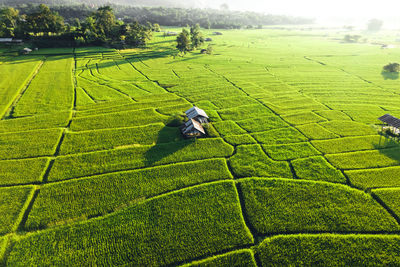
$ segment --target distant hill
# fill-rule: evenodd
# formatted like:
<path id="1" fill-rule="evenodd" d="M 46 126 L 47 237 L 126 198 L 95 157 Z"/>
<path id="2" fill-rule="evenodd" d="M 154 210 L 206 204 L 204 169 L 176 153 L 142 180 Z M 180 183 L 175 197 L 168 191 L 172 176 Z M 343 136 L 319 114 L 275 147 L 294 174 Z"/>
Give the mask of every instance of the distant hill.
<path id="1" fill-rule="evenodd" d="M 85 4 L 91 6 L 96 6 L 103 5 L 109 3 L 120 5 L 139 6 L 149 6 L 178 7 L 186 8 L 195 7 L 200 7 L 196 3 L 196 1 L 190 0 L 183 1 L 179 0 L 112 0 L 114 1 L 106 0 L 88 0 L 90 1 L 82 0 L 0 0 L 0 5 L 15 6 L 27 4 L 41 4 L 41 3 L 49 5 L 62 5 L 81 4 Z"/>

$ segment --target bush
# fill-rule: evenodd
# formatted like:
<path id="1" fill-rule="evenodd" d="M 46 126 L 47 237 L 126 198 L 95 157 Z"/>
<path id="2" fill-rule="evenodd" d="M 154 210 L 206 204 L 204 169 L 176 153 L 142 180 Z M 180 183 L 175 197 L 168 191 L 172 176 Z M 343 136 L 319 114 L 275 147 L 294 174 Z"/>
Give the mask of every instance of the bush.
<path id="1" fill-rule="evenodd" d="M 387 72 L 398 72 L 396 73 L 400 72 L 400 64 L 398 63 L 390 63 L 386 65 L 383 68 L 384 71 Z"/>

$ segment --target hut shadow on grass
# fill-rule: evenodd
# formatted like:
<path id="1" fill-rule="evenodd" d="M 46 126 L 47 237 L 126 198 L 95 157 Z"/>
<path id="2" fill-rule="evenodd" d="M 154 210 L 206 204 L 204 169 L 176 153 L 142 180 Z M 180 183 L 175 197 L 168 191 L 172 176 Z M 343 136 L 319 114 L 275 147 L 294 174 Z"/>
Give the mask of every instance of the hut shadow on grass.
<path id="1" fill-rule="evenodd" d="M 184 139 L 180 131 L 179 127 L 170 127 L 166 126 L 159 132 L 158 137 L 156 144 L 149 149 L 145 154 L 145 160 L 147 166 L 152 166 L 162 161 L 166 158 L 178 152 L 191 144 L 195 143 L 195 139 Z M 172 163 L 176 161 L 173 159 L 166 161 L 166 163 Z"/>
<path id="2" fill-rule="evenodd" d="M 375 149 L 379 150 L 379 152 L 387 157 L 392 159 L 396 161 L 400 164 L 400 137 L 393 137 L 388 135 L 384 133 L 380 133 L 380 139 L 379 143 L 374 145 Z"/>
<path id="3" fill-rule="evenodd" d="M 397 72 L 390 72 L 382 71 L 381 74 L 385 81 L 386 80 L 395 80 L 399 79 L 399 73 Z"/>

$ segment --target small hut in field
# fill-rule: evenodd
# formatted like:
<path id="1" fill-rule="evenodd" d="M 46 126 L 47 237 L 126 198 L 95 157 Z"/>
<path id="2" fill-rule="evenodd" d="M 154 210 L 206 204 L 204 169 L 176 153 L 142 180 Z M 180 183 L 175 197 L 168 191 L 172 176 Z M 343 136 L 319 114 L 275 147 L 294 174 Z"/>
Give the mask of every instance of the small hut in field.
<path id="1" fill-rule="evenodd" d="M 204 129 L 200 123 L 194 119 L 189 119 L 184 125 L 184 126 L 182 129 L 182 133 L 187 137 L 198 137 L 202 136 L 206 134 Z"/>
<path id="2" fill-rule="evenodd" d="M 209 118 L 205 112 L 205 111 L 195 106 L 193 106 L 193 107 L 186 111 L 185 113 L 188 119 L 188 121 L 183 125 L 182 130 L 182 134 L 186 137 L 200 137 L 206 135 L 206 133 L 202 125 L 204 123 L 208 123 Z"/>
<path id="3" fill-rule="evenodd" d="M 21 50 L 20 49 L 19 54 L 24 55 L 30 54 L 32 51 L 30 48 L 25 48 Z"/>
<path id="4" fill-rule="evenodd" d="M 195 106 L 193 106 L 193 107 L 186 111 L 185 112 L 189 120 L 194 119 L 198 121 L 200 123 L 208 123 L 208 121 L 209 117 L 207 115 L 205 111 Z"/>
<path id="5" fill-rule="evenodd" d="M 384 123 L 383 128 L 383 130 L 388 129 L 394 134 L 399 135 L 400 135 L 400 119 L 397 118 L 389 114 L 386 114 L 381 117 L 377 119 L 381 121 Z M 385 126 L 386 125 L 388 126 Z"/>

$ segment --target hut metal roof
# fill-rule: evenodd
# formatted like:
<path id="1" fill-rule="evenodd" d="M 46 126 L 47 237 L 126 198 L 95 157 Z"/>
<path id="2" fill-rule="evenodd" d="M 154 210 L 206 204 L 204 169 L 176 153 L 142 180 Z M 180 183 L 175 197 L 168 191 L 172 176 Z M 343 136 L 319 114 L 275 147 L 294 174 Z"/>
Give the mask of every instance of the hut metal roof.
<path id="1" fill-rule="evenodd" d="M 189 121 L 185 123 L 185 127 L 183 131 L 183 133 L 187 133 L 193 131 L 193 130 L 197 130 L 203 134 L 205 134 L 205 133 L 204 129 L 200 123 L 193 119 L 189 119 Z"/>
<path id="2" fill-rule="evenodd" d="M 400 128 L 400 119 L 397 118 L 389 114 L 386 114 L 381 117 L 377 119 L 381 121 L 385 123 L 386 123 L 391 126 L 398 128 Z"/>
<path id="3" fill-rule="evenodd" d="M 195 106 L 191 108 L 185 112 L 189 120 L 197 117 L 200 116 L 207 118 L 209 118 L 205 112 L 205 111 Z"/>

